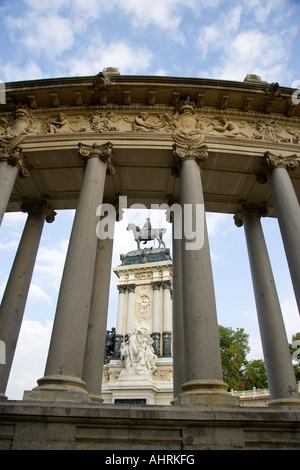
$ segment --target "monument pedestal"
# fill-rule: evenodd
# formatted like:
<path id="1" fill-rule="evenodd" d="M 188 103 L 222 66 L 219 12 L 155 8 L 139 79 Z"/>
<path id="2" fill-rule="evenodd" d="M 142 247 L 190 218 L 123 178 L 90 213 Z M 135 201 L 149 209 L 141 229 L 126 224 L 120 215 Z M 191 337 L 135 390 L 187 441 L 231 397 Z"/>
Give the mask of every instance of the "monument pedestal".
<path id="1" fill-rule="evenodd" d="M 104 370 L 103 385 L 101 394 L 104 400 L 104 404 L 114 403 L 133 404 L 162 405 L 169 405 L 173 397 L 173 388 L 172 384 L 173 366 L 172 358 L 158 358 L 156 365 L 156 371 L 152 374 L 142 375 L 132 372 L 124 372 L 124 362 L 120 360 L 111 360 L 110 363 L 104 366 Z"/>

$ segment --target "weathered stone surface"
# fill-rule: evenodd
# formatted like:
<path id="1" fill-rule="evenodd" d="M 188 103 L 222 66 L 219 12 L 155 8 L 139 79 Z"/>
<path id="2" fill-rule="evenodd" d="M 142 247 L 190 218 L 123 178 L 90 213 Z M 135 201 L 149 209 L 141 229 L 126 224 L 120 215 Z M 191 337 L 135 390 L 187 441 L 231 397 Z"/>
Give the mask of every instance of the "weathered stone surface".
<path id="1" fill-rule="evenodd" d="M 294 449 L 300 449 L 300 409 L 284 407 L 274 410 L 270 408 L 208 407 L 210 406 L 188 407 L 121 405 L 100 405 L 92 404 L 84 405 L 56 404 L 52 402 L 34 403 L 7 401 L 0 404 L 0 449 L 31 450 L 73 450 L 78 449 L 101 450 L 176 450 L 193 451 L 197 450 Z"/>

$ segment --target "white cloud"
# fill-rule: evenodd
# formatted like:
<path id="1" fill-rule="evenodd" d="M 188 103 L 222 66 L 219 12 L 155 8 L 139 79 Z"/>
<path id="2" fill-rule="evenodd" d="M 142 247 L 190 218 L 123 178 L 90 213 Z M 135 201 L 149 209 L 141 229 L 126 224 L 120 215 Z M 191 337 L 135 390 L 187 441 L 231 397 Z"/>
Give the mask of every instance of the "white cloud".
<path id="1" fill-rule="evenodd" d="M 281 307 L 285 325 L 288 341 L 291 341 L 292 337 L 295 333 L 300 332 L 299 310 L 298 309 L 295 298 L 292 296 L 289 298 L 284 298 L 281 302 Z"/>
<path id="2" fill-rule="evenodd" d="M 286 75 L 286 63 L 289 53 L 286 42 L 276 34 L 269 34 L 263 33 L 257 30 L 239 32 L 231 42 L 229 46 L 224 49 L 219 66 L 213 68 L 213 72 L 216 77 L 230 80 L 243 80 L 247 73 L 254 73 L 262 77 L 263 80 L 270 81 L 280 81 Z"/>
<path id="3" fill-rule="evenodd" d="M 44 371 L 48 350 L 52 329 L 52 323 L 47 320 L 44 324 L 38 321 L 24 319 L 21 328 L 17 347 L 6 393 L 9 399 L 23 399 L 23 390 L 30 390 L 37 385 L 36 381 L 44 375 Z"/>
<path id="4" fill-rule="evenodd" d="M 15 18 L 9 15 L 6 19 L 6 23 L 15 36 L 15 40 L 19 42 L 33 54 L 37 55 L 42 54 L 52 59 L 62 54 L 62 52 L 71 48 L 74 40 L 72 24 L 69 18 L 64 18 L 58 15 L 50 14 L 42 16 L 37 15 L 35 12 L 30 12 L 22 18 Z"/>
<path id="5" fill-rule="evenodd" d="M 264 24 L 269 16 L 272 15 L 272 21 L 277 24 L 280 19 L 289 13 L 286 0 L 246 0 L 244 4 L 246 11 L 251 11 L 254 15 L 257 22 L 263 24 Z"/>
<path id="6" fill-rule="evenodd" d="M 17 65 L 13 62 L 0 63 L 1 69 L 1 79 L 6 82 L 20 81 L 25 80 L 31 80 L 44 78 L 44 74 L 40 66 L 33 61 L 31 59 L 28 63 L 23 66 Z"/>
<path id="7" fill-rule="evenodd" d="M 208 213 L 206 216 L 207 224 L 207 228 L 209 236 L 214 236 L 214 235 L 222 233 L 222 235 L 228 231 L 232 229 L 231 224 L 228 224 L 228 217 L 232 217 L 227 214 L 219 213 Z"/>
<path id="8" fill-rule="evenodd" d="M 62 274 L 69 241 L 66 239 L 61 239 L 54 246 L 46 245 L 40 247 L 36 261 L 34 273 L 34 281 L 44 293 L 45 290 L 53 295 L 56 295 L 59 289 Z"/>
<path id="9" fill-rule="evenodd" d="M 51 305 L 52 304 L 52 300 L 50 296 L 37 284 L 31 282 L 28 295 L 28 302 L 31 301 L 35 301 L 33 302 L 39 301 L 43 301 Z"/>
<path id="10" fill-rule="evenodd" d="M 152 57 L 152 53 L 146 48 L 133 46 L 129 45 L 125 42 L 119 41 L 105 44 L 100 37 L 96 42 L 94 37 L 93 44 L 89 45 L 84 52 L 82 51 L 70 60 L 64 63 L 68 68 L 68 72 L 74 76 L 92 75 L 97 73 L 105 67 L 117 67 L 122 74 L 140 74 L 146 71 L 150 65 Z"/>
<path id="11" fill-rule="evenodd" d="M 198 43 L 204 57 L 213 50 L 223 50 L 227 46 L 228 41 L 237 30 L 240 24 L 240 21 L 242 10 L 241 6 L 237 6 L 230 11 L 222 13 L 215 22 L 208 26 L 201 28 L 199 35 Z"/>
<path id="12" fill-rule="evenodd" d="M 203 58 L 211 62 L 214 60 L 215 64 L 208 67 L 205 72 L 206 76 L 219 79 L 238 80 L 243 80 L 248 73 L 254 73 L 261 76 L 265 81 L 290 81 L 290 72 L 287 65 L 292 51 L 291 46 L 298 32 L 298 23 L 291 17 L 293 9 L 292 3 L 281 0 L 269 1 L 252 0 L 248 2 L 242 2 L 237 6 L 218 13 L 213 21 L 199 30 L 198 44 Z"/>

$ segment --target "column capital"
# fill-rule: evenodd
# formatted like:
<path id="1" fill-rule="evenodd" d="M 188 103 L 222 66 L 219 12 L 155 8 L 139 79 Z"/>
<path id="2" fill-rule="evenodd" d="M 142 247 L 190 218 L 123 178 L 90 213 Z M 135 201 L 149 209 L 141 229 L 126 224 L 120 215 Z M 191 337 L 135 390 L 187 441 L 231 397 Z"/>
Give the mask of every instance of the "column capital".
<path id="1" fill-rule="evenodd" d="M 169 280 L 163 280 L 162 282 L 161 280 L 161 284 L 163 288 L 164 289 L 170 289 L 171 287 L 171 281 Z"/>
<path id="2" fill-rule="evenodd" d="M 125 293 L 126 289 L 127 289 L 127 285 L 118 285 L 117 288 L 119 292 L 119 294 L 124 293 Z"/>
<path id="3" fill-rule="evenodd" d="M 107 174 L 115 174 L 115 164 L 113 160 L 113 145 L 110 141 L 102 145 L 95 143 L 91 145 L 80 143 L 78 145 L 79 148 L 78 151 L 79 154 L 85 161 L 90 158 L 99 158 L 102 162 L 107 163 Z"/>
<path id="4" fill-rule="evenodd" d="M 39 200 L 23 200 L 23 201 L 20 208 L 21 208 L 22 212 L 26 212 L 28 213 L 33 212 L 37 212 L 43 214 L 45 217 L 46 222 L 51 223 L 53 222 L 57 213 L 54 211 L 51 205 L 47 199 L 41 199 Z"/>
<path id="5" fill-rule="evenodd" d="M 151 282 L 151 284 L 153 288 L 153 290 L 159 290 L 162 283 L 160 282 L 162 281 L 153 281 L 155 282 Z"/>
<path id="6" fill-rule="evenodd" d="M 208 156 L 207 145 L 203 144 L 195 146 L 189 145 L 183 145 L 178 143 L 174 143 L 172 147 L 173 147 L 173 155 L 175 160 L 177 164 L 182 162 L 188 159 L 192 159 L 196 161 L 201 168 L 203 163 L 205 162 Z"/>
<path id="7" fill-rule="evenodd" d="M 254 216 L 258 217 L 258 218 L 267 216 L 268 212 L 267 206 L 264 204 L 258 204 L 252 203 L 242 202 L 240 207 L 236 212 L 234 216 L 235 225 L 239 227 L 243 226 L 243 221 L 245 217 L 250 216 Z"/>
<path id="8" fill-rule="evenodd" d="M 129 293 L 133 293 L 135 292 L 136 284 L 127 284 L 127 286 L 126 286 L 128 290 Z"/>
<path id="9" fill-rule="evenodd" d="M 11 149 L 8 149 L 0 147 L 0 162 L 5 161 L 10 165 L 12 166 L 16 166 L 18 170 L 20 178 L 21 177 L 26 177 L 30 176 L 30 166 L 27 162 L 23 154 L 22 149 L 21 147 L 15 147 Z"/>
<path id="10" fill-rule="evenodd" d="M 268 178 L 268 174 L 275 168 L 282 167 L 288 170 L 294 170 L 298 167 L 298 163 L 299 159 L 297 155 L 293 154 L 288 156 L 284 156 L 280 154 L 276 155 L 268 151 L 264 153 L 264 156 L 259 168 L 255 172 L 256 178 L 258 183 L 262 184 L 266 183 Z"/>

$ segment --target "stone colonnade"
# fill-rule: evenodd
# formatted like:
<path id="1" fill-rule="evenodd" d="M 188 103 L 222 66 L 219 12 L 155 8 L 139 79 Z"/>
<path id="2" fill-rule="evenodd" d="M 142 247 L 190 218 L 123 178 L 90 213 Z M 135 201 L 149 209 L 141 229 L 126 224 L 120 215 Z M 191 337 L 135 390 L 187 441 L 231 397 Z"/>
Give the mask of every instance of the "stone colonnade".
<path id="1" fill-rule="evenodd" d="M 24 395 L 24 400 L 78 402 L 101 401 L 101 385 L 112 248 L 112 239 L 100 240 L 96 237 L 95 224 L 96 209 L 102 201 L 106 174 L 114 171 L 112 143 L 101 145 L 79 145 L 79 154 L 84 160 L 84 173 L 63 274 L 44 377 L 38 379 L 38 386 Z M 204 242 L 196 249 L 187 249 L 186 244 L 192 242 L 184 235 L 179 241 L 174 234 L 173 247 L 173 324 L 174 390 L 174 405 L 238 405 L 238 400 L 229 393 L 223 380 L 215 300 L 208 237 L 204 215 Z M 266 215 L 266 208 L 241 203 L 240 209 L 234 217 L 238 226 L 244 225 L 255 294 L 260 329 L 271 395 L 271 405 L 300 405 L 283 322 L 259 217 Z M 6 291 L 3 299 L 0 316 L 0 332 L 6 343 L 8 361 L 4 368 L 1 364 L 1 397 L 5 399 L 5 390 L 24 309 L 37 249 L 46 213 L 53 221 L 53 213 L 48 206 L 46 212 L 37 207 L 29 214 L 18 252 L 7 286 L 7 295 L 22 299 L 22 303 L 12 309 L 7 308 Z M 299 257 L 300 218 L 299 205 L 288 173 L 297 163 L 297 158 L 279 157 L 266 153 L 257 175 L 259 183 L 269 180 L 297 300 L 299 305 L 300 266 Z M 192 220 L 194 223 L 198 205 L 204 205 L 202 182 L 202 165 L 208 155 L 206 145 L 183 148 L 174 143 L 174 155 L 180 178 L 180 201 L 184 216 L 185 207 L 192 207 Z M 0 182 L 1 210 L 4 214 L 17 175 L 29 176 L 29 169 L 19 148 L 0 154 Z M 125 286 L 119 286 L 119 311 L 123 308 Z M 164 327 L 165 339 L 169 333 L 170 321 L 166 316 Z M 118 321 L 116 348 L 117 355 L 121 329 Z M 17 268 L 25 273 L 23 283 L 19 283 Z M 169 285 L 153 286 L 154 294 L 159 287 L 168 292 Z M 134 293 L 134 285 L 127 286 L 129 296 Z M 163 353 L 167 351 L 167 341 L 163 338 Z M 164 294 L 166 307 L 170 299 Z M 129 314 L 127 330 L 132 319 Z M 153 334 L 157 333 L 154 323 Z"/>

